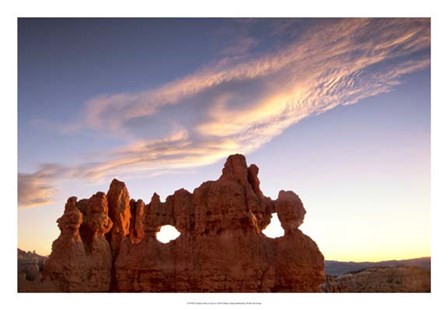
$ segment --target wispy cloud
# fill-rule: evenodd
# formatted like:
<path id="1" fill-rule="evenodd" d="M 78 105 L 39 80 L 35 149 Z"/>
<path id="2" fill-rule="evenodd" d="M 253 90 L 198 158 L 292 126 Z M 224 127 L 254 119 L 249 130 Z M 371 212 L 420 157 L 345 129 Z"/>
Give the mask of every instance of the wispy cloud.
<path id="1" fill-rule="evenodd" d="M 205 139 L 194 142 L 186 129 L 179 128 L 170 135 L 161 139 L 145 140 L 136 141 L 124 147 L 111 151 L 107 155 L 110 159 L 102 162 L 90 163 L 80 166 L 72 170 L 65 170 L 72 175 L 70 176 L 99 181 L 111 176 L 134 176 L 140 174 L 160 175 L 160 174 L 171 170 L 196 167 L 213 163 L 232 152 L 236 152 L 240 146 L 232 140 L 227 138 Z"/>
<path id="2" fill-rule="evenodd" d="M 81 178 L 100 179 L 113 175 L 129 175 L 150 171 L 157 173 L 168 170 L 206 165 L 217 161 L 233 152 L 250 153 L 304 118 L 330 110 L 340 105 L 354 104 L 365 98 L 388 92 L 398 85 L 404 75 L 426 68 L 430 65 L 429 55 L 430 35 L 429 19 L 344 19 L 340 20 L 326 20 L 298 32 L 293 36 L 289 34 L 285 37 L 293 42 L 285 43 L 277 36 L 278 45 L 264 50 L 254 50 L 260 38 L 238 38 L 241 46 L 229 46 L 223 54 L 236 54 L 245 56 L 232 58 L 226 57 L 191 74 L 156 88 L 134 93 L 120 93 L 98 96 L 87 102 L 82 126 L 132 138 L 121 148 L 105 152 L 101 160 L 66 169 L 64 174 Z M 127 125 L 137 119 L 149 119 L 153 117 L 164 117 L 175 125 L 174 131 L 164 137 L 150 139 L 142 136 Z M 165 109 L 187 106 L 199 98 L 205 103 L 200 108 L 201 115 L 191 123 L 184 123 L 185 111 L 163 115 Z M 28 187 L 49 196 L 49 188 L 43 184 L 34 182 L 33 174 L 20 177 Z M 270 35 L 281 36 L 280 23 L 276 23 Z M 288 19 L 287 24 L 289 32 L 294 31 L 295 23 Z M 245 86 L 249 82 L 254 91 L 248 95 Z M 39 195 L 32 195 L 28 200 L 39 202 Z M 248 23 L 245 27 L 258 26 L 254 23 Z M 195 106 L 191 113 L 199 112 Z"/>
<path id="3" fill-rule="evenodd" d="M 220 63 L 206 67 L 192 74 L 157 88 L 137 93 L 123 93 L 99 96 L 89 101 L 86 107 L 86 122 L 88 126 L 110 130 L 122 130 L 125 123 L 130 120 L 141 117 L 147 117 L 158 113 L 164 106 L 182 104 L 184 100 L 208 89 L 233 81 L 258 80 L 265 83 L 277 81 L 277 92 L 283 92 L 289 88 L 299 88 L 310 94 L 317 89 L 316 78 L 332 86 L 331 82 L 336 83 L 340 80 L 351 78 L 352 83 L 356 83 L 355 74 L 387 60 L 396 59 L 429 47 L 429 26 L 427 21 L 417 20 L 387 19 L 377 20 L 352 19 L 324 23 L 324 27 L 319 25 L 308 30 L 301 40 L 241 63 L 225 66 Z M 382 71 L 395 71 L 394 65 L 390 65 Z M 368 79 L 369 73 L 364 71 L 364 76 Z M 415 61 L 427 61 L 424 57 Z"/>
<path id="4" fill-rule="evenodd" d="M 51 164 L 44 164 L 39 170 L 34 173 L 18 173 L 18 203 L 19 207 L 33 207 L 47 205 L 53 203 L 53 198 L 56 192 L 56 190 L 52 183 L 53 180 L 58 177 L 66 177 L 66 170 L 60 166 Z"/>

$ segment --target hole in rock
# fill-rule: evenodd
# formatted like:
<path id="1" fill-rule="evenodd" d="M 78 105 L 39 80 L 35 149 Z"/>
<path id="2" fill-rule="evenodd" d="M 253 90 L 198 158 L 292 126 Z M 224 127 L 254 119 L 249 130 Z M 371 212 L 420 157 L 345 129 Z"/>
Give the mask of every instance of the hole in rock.
<path id="1" fill-rule="evenodd" d="M 178 238 L 180 234 L 180 233 L 174 226 L 168 225 L 163 225 L 160 230 L 156 235 L 157 240 L 161 242 L 162 243 L 167 243 Z"/>
<path id="2" fill-rule="evenodd" d="M 270 238 L 274 238 L 281 237 L 284 235 L 284 231 L 278 218 L 277 213 L 273 213 L 272 216 L 270 224 L 262 231 L 264 235 L 265 235 Z"/>

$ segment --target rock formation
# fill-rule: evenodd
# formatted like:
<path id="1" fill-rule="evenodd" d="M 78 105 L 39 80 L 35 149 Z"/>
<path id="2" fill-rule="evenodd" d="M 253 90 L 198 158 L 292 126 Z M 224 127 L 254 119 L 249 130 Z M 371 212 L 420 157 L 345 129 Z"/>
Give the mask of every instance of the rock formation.
<path id="1" fill-rule="evenodd" d="M 107 199 L 109 211 L 109 216 L 114 224 L 108 235 L 108 239 L 110 243 L 113 258 L 115 258 L 118 254 L 121 242 L 128 236 L 129 232 L 131 215 L 130 200 L 129 194 L 124 183 L 114 179 L 110 185 L 107 195 Z"/>
<path id="2" fill-rule="evenodd" d="M 41 281 L 43 268 L 47 257 L 39 255 L 34 251 L 33 252 L 29 251 L 28 252 L 18 249 L 17 263 L 18 273 L 17 284 L 17 288 L 18 292 L 41 292 L 50 291 L 53 289 L 48 287 L 43 286 Z"/>
<path id="3" fill-rule="evenodd" d="M 218 180 L 205 182 L 191 193 L 184 189 L 178 190 L 163 203 L 155 193 L 147 206 L 142 200 L 131 200 L 124 183 L 113 179 L 108 194 L 98 193 L 88 200 L 77 201 L 75 197 L 68 199 L 64 214 L 58 221 L 61 234 L 53 244 L 52 252 L 44 268 L 44 281 L 51 281 L 59 291 L 107 291 L 140 292 L 313 292 L 320 291 L 320 285 L 324 280 L 324 259 L 316 244 L 298 229 L 304 220 L 305 210 L 299 197 L 291 191 L 281 191 L 275 202 L 262 194 L 258 177 L 258 167 L 254 165 L 248 167 L 244 156 L 237 154 L 229 157 Z M 273 239 L 266 237 L 261 231 L 270 223 L 271 215 L 277 212 L 285 233 L 284 237 Z M 178 238 L 166 244 L 157 241 L 156 235 L 164 225 L 172 225 L 181 233 Z"/>
<path id="4" fill-rule="evenodd" d="M 130 202 L 131 210 L 132 218 L 131 216 L 130 230 L 129 237 L 133 243 L 138 243 L 142 240 L 144 236 L 144 232 L 143 219 L 145 205 L 142 199 L 137 200 L 139 201 L 135 201 L 133 198 Z"/>
<path id="5" fill-rule="evenodd" d="M 378 293 L 397 292 L 431 292 L 431 274 L 429 270 L 414 266 L 381 266 L 377 267 L 371 267 L 352 272 L 347 273 L 337 276 L 326 276 L 326 282 L 320 286 L 324 292 L 374 292 Z"/>
<path id="6" fill-rule="evenodd" d="M 78 202 L 76 197 L 68 198 L 63 216 L 57 220 L 61 233 L 57 240 L 52 244 L 52 252 L 44 266 L 43 280 L 53 282 L 56 291 L 73 292 L 96 292 L 109 291 L 111 282 L 112 256 L 110 246 L 104 235 L 112 229 L 112 222 L 109 217 L 107 199 L 104 193 L 99 192 L 87 200 L 82 200 Z"/>
<path id="7" fill-rule="evenodd" d="M 40 281 L 41 277 L 41 273 L 44 265 L 47 258 L 39 255 L 34 252 L 26 252 L 18 249 L 18 278 L 30 281 Z"/>

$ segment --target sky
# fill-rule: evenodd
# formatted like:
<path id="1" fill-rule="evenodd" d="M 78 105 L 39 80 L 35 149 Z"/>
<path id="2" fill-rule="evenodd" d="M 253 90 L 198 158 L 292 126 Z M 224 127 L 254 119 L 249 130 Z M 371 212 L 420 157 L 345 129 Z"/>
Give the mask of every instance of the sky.
<path id="1" fill-rule="evenodd" d="M 98 191 L 107 192 L 110 181 L 115 177 L 125 182 L 132 198 L 142 198 L 147 204 L 155 191 L 164 199 L 182 186 L 191 192 L 204 181 L 217 179 L 227 156 L 236 153 L 245 154 L 249 164 L 255 163 L 260 169 L 261 190 L 275 200 L 280 190 L 292 190 L 300 196 L 307 211 L 301 230 L 315 240 L 327 260 L 372 261 L 430 256 L 430 19 L 30 19 L 18 20 L 18 247 L 48 256 L 52 242 L 59 234 L 56 222 L 68 197 L 88 198 Z M 282 235 L 281 229 L 274 227 L 276 216 L 265 234 Z"/>

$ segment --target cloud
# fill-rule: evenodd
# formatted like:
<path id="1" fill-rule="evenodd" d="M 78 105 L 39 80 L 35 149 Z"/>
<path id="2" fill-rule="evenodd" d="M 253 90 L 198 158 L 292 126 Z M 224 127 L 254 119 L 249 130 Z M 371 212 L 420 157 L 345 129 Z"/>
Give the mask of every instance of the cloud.
<path id="1" fill-rule="evenodd" d="M 224 57 L 220 61 L 221 64 L 233 59 L 238 59 L 246 55 L 257 45 L 257 41 L 253 37 L 247 36 L 241 36 L 241 37 L 234 39 L 231 45 L 229 45 L 222 49 L 220 53 Z"/>
<path id="2" fill-rule="evenodd" d="M 108 177 L 146 175 L 159 175 L 165 172 L 174 170 L 201 166 L 213 163 L 230 154 L 238 151 L 241 147 L 232 140 L 227 138 L 209 139 L 193 142 L 190 138 L 187 130 L 180 128 L 168 136 L 161 139 L 147 140 L 137 141 L 126 146 L 112 151 L 108 155 L 109 160 L 103 162 L 91 163 L 78 167 L 72 176 L 86 178 L 93 180 L 102 181 Z"/>
<path id="3" fill-rule="evenodd" d="M 33 173 L 18 173 L 18 203 L 19 207 L 33 207 L 47 205 L 53 203 L 53 198 L 56 192 L 56 188 L 51 184 L 53 179 L 60 177 L 66 177 L 66 170 L 60 166 L 51 164 L 42 165 L 42 166 L 39 170 Z"/>
<path id="4" fill-rule="evenodd" d="M 318 90 L 315 79 L 331 84 L 347 78 L 385 60 L 399 58 L 429 47 L 429 25 L 427 20 L 409 19 L 383 19 L 379 20 L 357 19 L 344 19 L 319 25 L 308 30 L 299 41 L 265 54 L 250 58 L 246 61 L 232 64 L 218 62 L 158 88 L 136 93 L 122 93 L 95 97 L 86 104 L 86 126 L 122 132 L 127 121 L 141 117 L 147 117 L 156 114 L 165 106 L 181 104 L 188 98 L 204 91 L 232 81 L 240 81 L 262 79 L 268 80 L 279 79 L 277 92 L 283 92 L 285 88 L 300 88 L 307 92 Z M 250 37 L 247 41 L 251 45 L 254 39 Z M 244 44 L 241 49 L 247 50 Z M 385 70 L 394 70 L 387 67 Z"/>
<path id="5" fill-rule="evenodd" d="M 206 116 L 188 127 L 175 132 L 173 136 L 155 140 L 143 140 L 131 143 L 109 154 L 112 159 L 93 167 L 89 175 L 106 175 L 108 171 L 143 171 L 159 169 L 173 169 L 205 165 L 216 161 L 232 152 L 252 152 L 292 125 L 311 115 L 325 112 L 339 105 L 353 104 L 362 99 L 387 92 L 399 84 L 401 77 L 429 66 L 428 53 L 420 53 L 429 48 L 429 20 L 411 19 L 347 19 L 328 22 L 311 29 L 296 42 L 290 44 L 285 48 L 268 52 L 235 64 L 213 64 L 185 77 L 152 90 L 134 94 L 120 94 L 96 98 L 87 104 L 87 120 L 96 119 L 93 123 L 120 130 L 126 130 L 123 126 L 127 121 L 141 117 L 161 116 L 164 106 L 189 104 L 188 99 L 205 96 L 204 103 L 201 107 Z M 254 89 L 253 99 L 240 96 L 245 90 L 249 81 Z M 180 121 L 182 114 L 176 114 L 169 120 Z M 200 113 L 194 110 L 189 113 Z"/>
<path id="6" fill-rule="evenodd" d="M 240 146 L 230 139 L 211 139 L 193 143 L 189 139 L 187 130 L 179 129 L 166 138 L 134 142 L 126 146 L 107 153 L 108 160 L 100 162 L 90 162 L 76 166 L 68 167 L 52 164 L 42 165 L 36 173 L 18 173 L 18 197 L 19 207 L 35 207 L 49 205 L 55 203 L 53 198 L 57 191 L 57 180 L 73 178 L 88 180 L 95 182 L 102 182 L 114 177 L 125 178 L 134 178 L 140 176 L 156 176 L 180 169 L 191 168 L 213 163 L 230 154 L 237 152 Z"/>
<path id="7" fill-rule="evenodd" d="M 104 152 L 96 160 L 60 170 L 61 174 L 43 176 L 43 170 L 33 174 L 19 174 L 19 201 L 32 206 L 45 203 L 53 190 L 44 183 L 55 177 L 73 177 L 100 180 L 110 177 L 124 176 L 131 177 L 144 173 L 157 174 L 178 169 L 196 167 L 213 163 L 235 152 L 250 153 L 280 134 L 287 128 L 309 116 L 326 112 L 340 105 L 354 104 L 365 98 L 388 92 L 401 83 L 402 76 L 427 68 L 430 64 L 429 52 L 430 40 L 429 19 L 330 19 L 311 23 L 306 27 L 302 27 L 293 20 L 286 20 L 287 33 L 282 38 L 282 24 L 276 21 L 269 35 L 257 37 L 239 35 L 234 43 L 241 46 L 229 46 L 220 54 L 222 58 L 190 74 L 156 88 L 133 93 L 120 93 L 96 96 L 86 103 L 84 121 L 71 128 L 88 128 L 102 131 L 122 137 L 125 141 L 122 147 Z M 169 134 L 157 138 L 144 136 L 128 124 L 141 120 L 146 124 L 153 124 L 155 116 L 174 126 Z M 245 23 L 245 33 L 252 33 L 248 27 L 258 27 L 260 22 Z M 273 40 L 277 42 L 264 49 L 256 49 L 266 43 L 262 40 Z M 187 115 L 199 115 L 193 120 L 187 120 Z"/>

